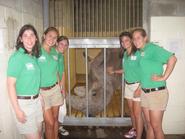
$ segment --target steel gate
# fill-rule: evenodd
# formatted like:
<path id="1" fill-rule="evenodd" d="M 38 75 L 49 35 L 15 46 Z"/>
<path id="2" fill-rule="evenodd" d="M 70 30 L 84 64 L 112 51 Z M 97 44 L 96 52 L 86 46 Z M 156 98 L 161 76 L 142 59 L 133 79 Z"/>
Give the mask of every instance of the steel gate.
<path id="1" fill-rule="evenodd" d="M 96 126 L 126 126 L 131 125 L 131 123 L 130 118 L 126 117 L 124 117 L 124 110 L 123 112 L 124 104 L 124 82 L 122 79 L 121 104 L 121 115 L 118 117 L 106 117 L 106 61 L 105 63 L 106 55 L 106 49 L 109 48 L 119 48 L 120 46 L 118 38 L 104 39 L 95 38 L 85 39 L 84 38 L 78 39 L 80 38 L 76 39 L 71 38 L 70 41 L 70 45 L 67 54 L 67 65 L 66 65 L 68 70 L 67 70 L 68 86 L 68 93 L 69 97 L 67 109 L 68 109 L 68 115 L 66 116 L 63 124 L 66 125 L 74 125 L 83 126 L 87 125 Z M 78 49 L 80 48 L 84 48 L 85 50 L 85 66 L 86 78 L 85 76 L 86 85 L 85 90 L 86 88 L 86 92 L 88 92 L 88 62 L 87 64 L 88 56 L 88 49 L 91 48 L 102 48 L 104 52 L 104 87 L 103 85 L 104 91 L 104 105 L 103 116 L 101 117 L 89 117 L 88 106 L 88 93 L 86 93 L 86 112 L 84 117 L 76 117 L 72 116 L 72 111 L 70 99 L 71 95 L 71 83 L 70 62 L 70 49 L 74 49 L 74 48 Z"/>

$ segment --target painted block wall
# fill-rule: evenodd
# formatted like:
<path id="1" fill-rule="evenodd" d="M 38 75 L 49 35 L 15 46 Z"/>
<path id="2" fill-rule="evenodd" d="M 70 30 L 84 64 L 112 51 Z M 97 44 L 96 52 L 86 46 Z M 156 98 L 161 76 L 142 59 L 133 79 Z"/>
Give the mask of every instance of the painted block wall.
<path id="1" fill-rule="evenodd" d="M 43 29 L 42 4 L 42 0 L 1 0 L 0 3 L 0 138 L 3 139 L 20 139 L 24 138 L 20 135 L 19 135 L 16 129 L 11 110 L 11 106 L 8 97 L 6 83 L 6 76 L 7 62 L 9 57 L 14 50 L 15 42 L 18 32 L 22 25 L 29 23 L 30 24 L 34 25 L 40 37 L 41 36 Z"/>

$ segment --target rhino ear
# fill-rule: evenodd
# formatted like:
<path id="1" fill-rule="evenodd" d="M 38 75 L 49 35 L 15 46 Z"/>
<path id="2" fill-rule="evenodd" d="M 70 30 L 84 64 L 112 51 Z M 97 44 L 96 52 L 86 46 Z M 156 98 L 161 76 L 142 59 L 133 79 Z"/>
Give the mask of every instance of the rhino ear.
<path id="1" fill-rule="evenodd" d="M 92 57 L 88 56 L 87 55 L 88 62 L 90 62 L 94 59 Z M 84 59 L 86 55 L 84 51 L 83 53 Z"/>

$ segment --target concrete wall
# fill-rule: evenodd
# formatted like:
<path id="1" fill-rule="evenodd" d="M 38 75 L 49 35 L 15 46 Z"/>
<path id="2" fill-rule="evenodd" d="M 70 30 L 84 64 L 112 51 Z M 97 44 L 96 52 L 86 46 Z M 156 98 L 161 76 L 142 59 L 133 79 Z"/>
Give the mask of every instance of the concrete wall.
<path id="1" fill-rule="evenodd" d="M 176 67 L 169 79 L 167 81 L 168 89 L 169 87 L 170 96 L 167 109 L 165 113 L 163 125 L 165 133 L 168 134 L 185 134 L 185 98 L 184 85 L 182 85 L 182 83 L 184 84 L 184 77 L 182 77 L 183 73 L 180 69 L 184 69 L 185 68 L 185 64 L 182 64 L 184 59 L 185 58 L 182 58 L 184 55 L 185 40 L 184 37 L 185 32 L 184 27 L 183 29 L 184 23 L 180 20 L 183 20 L 179 17 L 185 17 L 185 1 L 183 0 L 143 0 L 144 5 L 143 6 L 143 26 L 147 31 L 149 36 L 151 37 L 151 41 L 154 41 L 159 43 L 160 44 L 164 44 L 162 46 L 168 49 L 170 47 L 174 47 L 169 49 L 172 49 L 170 50 L 176 52 L 176 53 L 178 60 Z M 179 52 L 182 51 L 181 53 L 181 57 L 180 59 L 179 56 Z M 180 18 L 175 18 L 178 17 Z M 156 20 L 151 20 L 154 19 Z"/>
<path id="2" fill-rule="evenodd" d="M 143 27 L 148 31 L 146 32 L 150 32 L 150 20 L 152 16 L 185 16 L 185 1 L 183 0 L 143 0 Z"/>
<path id="3" fill-rule="evenodd" d="M 40 37 L 44 29 L 43 28 L 42 6 L 42 0 L 0 0 L 0 53 L 0 91 L 1 89 L 0 96 L 0 138 L 3 139 L 20 139 L 22 138 L 17 132 L 14 121 L 13 120 L 11 111 L 10 106 L 11 106 L 8 99 L 6 84 L 6 76 L 7 62 L 10 55 L 14 50 L 15 42 L 18 32 L 21 26 L 27 23 L 29 23 L 35 26 L 39 34 Z"/>

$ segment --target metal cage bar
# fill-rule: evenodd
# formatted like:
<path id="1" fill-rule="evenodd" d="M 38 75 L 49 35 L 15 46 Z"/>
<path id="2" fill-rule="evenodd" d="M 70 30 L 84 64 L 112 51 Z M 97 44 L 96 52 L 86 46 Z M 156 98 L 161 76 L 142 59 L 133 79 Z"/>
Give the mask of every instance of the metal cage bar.
<path id="1" fill-rule="evenodd" d="M 92 126 L 127 126 L 131 125 L 131 123 L 130 118 L 128 118 L 124 117 L 123 109 L 124 107 L 124 80 L 122 80 L 122 85 L 121 106 L 121 116 L 119 117 L 106 117 L 106 72 L 106 49 L 109 48 L 119 48 L 120 46 L 119 41 L 117 38 L 105 39 L 92 38 L 86 39 L 81 39 L 71 38 L 70 40 L 70 44 L 67 55 L 68 69 L 68 81 L 69 101 L 69 116 L 66 116 L 66 117 L 63 124 L 66 125 L 70 125 L 87 126 L 91 125 Z M 71 90 L 71 85 L 70 78 L 71 80 L 70 73 L 70 63 L 69 65 L 70 59 L 70 49 L 73 48 L 77 48 L 75 49 L 81 48 L 85 48 L 85 52 L 86 56 L 85 55 L 86 65 L 86 92 L 89 92 L 88 91 L 88 62 L 87 64 L 88 56 L 88 48 L 96 48 L 103 48 L 104 52 L 104 106 L 103 117 L 89 117 L 88 110 L 88 105 L 89 101 L 88 100 L 89 98 L 88 93 L 86 93 L 86 100 L 87 98 L 86 104 L 87 108 L 86 113 L 86 115 L 87 116 L 78 118 L 79 117 L 73 117 L 71 113 L 71 104 L 70 100 L 71 94 L 70 88 Z"/>
<path id="2" fill-rule="evenodd" d="M 106 48 L 104 48 L 104 104 L 103 102 L 104 106 L 104 117 L 106 117 Z"/>
<path id="3" fill-rule="evenodd" d="M 87 59 L 88 55 L 88 50 L 86 45 L 85 47 L 85 56 L 86 70 L 86 117 L 90 116 L 89 115 L 89 106 L 88 108 L 89 101 L 88 88 L 88 62 L 87 64 L 88 60 L 88 57 Z"/>
<path id="4" fill-rule="evenodd" d="M 49 22 L 50 24 L 55 26 L 60 29 L 58 30 L 67 36 L 72 37 L 114 37 L 118 36 L 121 31 L 135 27 L 142 26 L 142 0 L 49 0 L 50 4 L 49 11 L 50 15 Z"/>
<path id="5" fill-rule="evenodd" d="M 67 56 L 68 70 L 68 88 L 69 98 L 68 102 L 69 100 L 68 105 L 69 103 L 69 116 L 71 116 L 71 90 L 70 77 L 70 63 L 69 65 L 70 57 L 70 50 L 69 48 L 67 52 Z"/>

